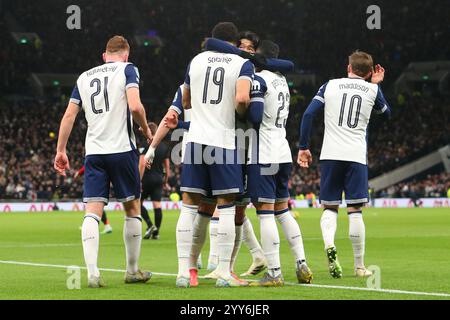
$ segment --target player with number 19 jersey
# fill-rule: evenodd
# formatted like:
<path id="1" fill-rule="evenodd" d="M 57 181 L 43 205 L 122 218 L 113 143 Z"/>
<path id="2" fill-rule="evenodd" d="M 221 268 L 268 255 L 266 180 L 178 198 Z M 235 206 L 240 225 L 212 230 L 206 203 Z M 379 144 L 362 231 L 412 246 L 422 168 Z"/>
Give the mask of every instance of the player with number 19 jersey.
<path id="1" fill-rule="evenodd" d="M 190 64 L 186 78 L 185 85 L 190 86 L 192 111 L 191 114 L 191 124 L 187 138 L 188 142 L 192 142 L 210 146 L 214 146 L 226 149 L 235 149 L 235 112 L 236 80 L 243 79 L 253 80 L 254 72 L 254 66 L 250 61 L 233 54 L 226 54 L 210 51 L 205 51 L 194 57 Z"/>
<path id="2" fill-rule="evenodd" d="M 211 195 L 242 193 L 243 189 L 242 168 L 237 162 L 235 124 L 236 100 L 236 84 L 238 80 L 247 79 L 251 82 L 254 76 L 254 66 L 250 61 L 233 54 L 226 54 L 210 51 L 205 51 L 194 57 L 189 65 L 185 80 L 185 86 L 189 87 L 191 98 L 191 114 L 190 127 L 186 137 L 187 144 L 181 182 L 181 191 L 188 192 L 200 193 L 206 196 Z M 212 163 L 206 163 L 203 158 L 201 163 L 197 163 L 196 152 L 202 153 L 206 147 L 212 147 L 212 157 L 221 157 Z"/>

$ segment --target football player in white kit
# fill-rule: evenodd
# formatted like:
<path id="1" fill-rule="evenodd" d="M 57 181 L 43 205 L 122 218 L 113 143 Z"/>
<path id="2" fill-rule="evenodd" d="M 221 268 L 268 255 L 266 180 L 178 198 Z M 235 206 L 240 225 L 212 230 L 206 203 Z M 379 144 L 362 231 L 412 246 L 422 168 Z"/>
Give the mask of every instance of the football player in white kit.
<path id="1" fill-rule="evenodd" d="M 362 208 L 368 201 L 367 132 L 369 122 L 372 111 L 390 116 L 390 109 L 378 84 L 384 79 L 384 69 L 378 64 L 374 71 L 372 56 L 359 50 L 349 56 L 348 77 L 330 80 L 321 87 L 304 113 L 300 129 L 300 148 L 297 162 L 302 167 L 307 168 L 313 159 L 309 150 L 309 142 L 314 114 L 320 110 L 324 110 L 325 129 L 320 159 L 321 180 L 320 185 L 320 201 L 324 208 L 320 223 L 331 276 L 335 278 L 342 278 L 342 270 L 337 257 L 337 252 L 334 241 L 337 224 L 338 208 L 342 201 L 342 195 L 344 191 L 349 221 L 349 237 L 352 243 L 354 258 L 354 271 L 356 276 L 363 277 L 373 274 L 364 266 L 365 238 L 365 227 L 362 216 Z"/>
<path id="2" fill-rule="evenodd" d="M 312 273 L 307 266 L 302 237 L 298 224 L 289 212 L 288 205 L 289 195 L 288 182 L 292 169 L 292 154 L 286 136 L 286 124 L 289 113 L 290 92 L 288 84 L 285 78 L 281 73 L 264 70 L 258 70 L 252 85 L 251 102 L 249 109 L 249 116 L 257 133 L 251 136 L 247 167 L 247 192 L 256 208 L 261 227 L 261 243 L 268 262 L 268 271 L 260 281 L 251 283 L 251 286 L 282 286 L 284 282 L 281 272 L 279 249 L 280 241 L 275 219 L 281 224 L 287 240 L 295 256 L 298 281 L 302 283 L 310 283 L 312 279 Z M 262 40 L 257 51 L 267 58 L 278 58 L 279 48 L 277 44 L 267 40 Z"/>
<path id="3" fill-rule="evenodd" d="M 217 271 L 219 277 L 216 282 L 216 286 L 221 287 L 248 285 L 246 282 L 239 281 L 232 277 L 230 271 L 230 262 L 235 240 L 235 200 L 237 195 L 243 192 L 242 168 L 238 161 L 235 130 L 235 112 L 241 115 L 245 114 L 250 100 L 250 88 L 254 73 L 254 68 L 251 62 L 238 56 L 209 51 L 205 51 L 194 57 L 190 63 L 187 72 L 183 92 L 183 107 L 191 110 L 191 119 L 189 131 L 187 135 L 187 144 L 183 162 L 183 169 L 181 179 L 181 191 L 183 191 L 183 204 L 177 229 L 183 229 L 184 217 L 190 220 L 189 216 L 197 213 L 199 204 L 204 196 L 215 196 L 220 217 L 218 231 L 219 261 Z M 189 267 L 190 238 L 185 240 L 186 245 L 181 245 L 185 241 L 180 241 L 178 246 L 179 252 L 186 250 L 185 258 L 179 255 L 179 271 L 177 279 L 177 287 L 188 287 L 190 278 Z M 238 30 L 234 24 L 227 22 L 216 24 L 212 32 L 212 37 L 226 41 L 236 45 L 238 38 Z M 184 237 L 183 232 L 179 235 Z"/>
<path id="4" fill-rule="evenodd" d="M 81 232 L 84 256 L 88 274 L 88 286 L 93 288 L 104 287 L 105 284 L 100 275 L 97 265 L 99 246 L 99 224 L 104 206 L 109 202 L 110 183 L 112 183 L 117 200 L 123 203 L 126 214 L 123 234 L 126 250 L 126 266 L 125 283 L 147 282 L 151 277 L 151 273 L 140 271 L 138 264 L 140 254 L 142 225 L 140 214 L 140 182 L 138 166 L 139 159 L 133 127 L 133 120 L 139 125 L 144 136 L 150 141 L 152 136 L 148 126 L 145 111 L 139 96 L 139 74 L 137 69 L 128 59 L 130 48 L 126 39 L 120 36 L 114 36 L 108 41 L 103 58 L 105 64 L 93 68 L 81 74 L 78 79 L 65 114 L 61 122 L 54 166 L 58 173 L 65 175 L 65 171 L 70 168 L 66 150 L 66 146 L 78 112 L 83 108 L 88 125 L 86 140 L 85 175 L 83 200 L 87 205 Z"/>

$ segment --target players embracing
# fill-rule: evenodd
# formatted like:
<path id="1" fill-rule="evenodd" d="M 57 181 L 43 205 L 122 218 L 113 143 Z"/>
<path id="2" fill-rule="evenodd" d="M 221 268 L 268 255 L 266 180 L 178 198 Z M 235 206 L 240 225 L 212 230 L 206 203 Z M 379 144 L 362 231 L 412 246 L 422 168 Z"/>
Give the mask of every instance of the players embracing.
<path id="1" fill-rule="evenodd" d="M 243 151 L 238 157 L 237 151 L 246 149 L 237 147 L 235 124 L 237 117 L 244 121 L 251 120 L 258 132 L 256 138 L 251 143 L 256 147 L 250 148 L 255 154 L 253 158 L 254 172 L 247 180 L 254 180 L 253 187 L 247 196 L 251 196 L 261 218 L 261 235 L 266 258 L 270 258 L 269 271 L 262 280 L 254 284 L 265 286 L 275 286 L 284 284 L 281 275 L 279 257 L 279 238 L 274 216 L 275 212 L 296 258 L 297 274 L 300 282 L 310 283 L 313 275 L 306 264 L 301 234 L 298 224 L 289 213 L 287 203 L 289 196 L 287 185 L 292 166 L 292 157 L 286 138 L 285 125 L 288 114 L 289 92 L 286 80 L 280 73 L 265 72 L 266 77 L 272 76 L 278 80 L 268 88 L 260 75 L 260 82 L 253 83 L 254 68 L 251 62 L 237 56 L 235 51 L 227 47 L 235 48 L 238 38 L 237 28 L 231 23 L 218 23 L 211 34 L 216 41 L 222 40 L 224 45 L 211 51 L 205 51 L 194 57 L 188 68 L 182 94 L 183 105 L 191 114 L 186 150 L 184 157 L 182 176 L 183 205 L 177 227 L 177 244 L 179 263 L 179 271 L 176 283 L 178 287 L 187 287 L 193 285 L 192 274 L 188 271 L 194 264 L 196 256 L 199 252 L 198 237 L 204 237 L 204 232 L 196 231 L 195 215 L 200 218 L 203 214 L 198 206 L 211 196 L 216 198 L 219 211 L 219 225 L 218 238 L 219 264 L 214 274 L 217 279 L 216 285 L 220 287 L 248 285 L 231 272 L 237 233 L 233 232 L 236 214 L 235 204 L 238 196 L 243 190 L 243 181 L 242 164 L 246 164 L 246 155 Z M 267 165 L 273 164 L 277 169 L 271 172 L 262 167 L 259 161 L 259 128 L 263 126 L 262 135 L 266 140 L 265 149 L 275 128 L 278 141 L 286 148 L 284 155 L 271 157 Z M 264 58 L 278 59 L 278 47 L 267 40 L 266 51 L 259 54 Z M 254 103 L 250 104 L 250 86 L 257 86 L 259 92 L 261 81 L 265 87 L 258 97 L 254 97 Z M 265 197 L 260 195 L 261 191 L 259 187 L 262 182 L 269 191 L 270 195 Z M 261 124 L 262 116 L 265 111 L 271 115 Z M 168 113 L 164 123 L 170 122 Z M 283 101 L 277 94 L 282 91 Z M 278 110 L 285 109 L 282 116 Z M 269 149 L 263 154 L 272 153 Z M 204 220 L 210 221 L 207 215 Z M 261 118 L 259 122 L 255 118 Z"/>

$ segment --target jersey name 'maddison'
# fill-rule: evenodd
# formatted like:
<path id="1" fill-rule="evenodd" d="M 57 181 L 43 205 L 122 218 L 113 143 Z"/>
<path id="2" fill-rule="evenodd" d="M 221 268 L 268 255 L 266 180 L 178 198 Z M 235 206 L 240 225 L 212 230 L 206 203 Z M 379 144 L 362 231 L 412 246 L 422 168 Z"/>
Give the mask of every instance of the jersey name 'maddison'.
<path id="1" fill-rule="evenodd" d="M 136 142 L 135 135 L 133 131 L 133 121 L 132 116 L 128 107 L 126 90 L 131 87 L 139 87 L 139 74 L 138 69 L 131 63 L 116 62 L 105 64 L 91 69 L 81 74 L 72 93 L 70 101 L 79 105 L 84 111 L 88 126 L 85 143 L 86 155 L 93 155 L 110 154 L 126 152 L 136 149 Z"/>

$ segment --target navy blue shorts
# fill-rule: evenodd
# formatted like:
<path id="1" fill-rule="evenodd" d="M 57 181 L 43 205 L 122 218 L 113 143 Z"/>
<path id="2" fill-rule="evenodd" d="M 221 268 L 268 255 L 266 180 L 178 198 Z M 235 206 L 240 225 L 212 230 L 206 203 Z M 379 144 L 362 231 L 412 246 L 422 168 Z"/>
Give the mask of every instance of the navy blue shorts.
<path id="1" fill-rule="evenodd" d="M 243 192 L 243 186 L 242 165 L 237 163 L 237 150 L 225 149 L 197 144 L 198 143 L 187 143 L 182 166 L 181 181 L 181 192 L 199 193 L 205 196 L 213 196 L 229 194 L 239 194 Z M 210 157 L 203 157 L 204 153 L 212 156 Z"/>
<path id="2" fill-rule="evenodd" d="M 282 163 L 280 164 L 251 164 L 247 166 L 247 193 L 253 203 L 272 203 L 289 201 L 289 193 L 288 183 L 292 168 L 292 163 Z"/>
<path id="3" fill-rule="evenodd" d="M 365 203 L 368 202 L 368 170 L 367 165 L 355 162 L 332 160 L 321 160 L 320 163 L 321 178 L 320 185 L 320 200 L 321 204 L 330 205 L 339 205 L 342 201 L 342 193 L 345 192 L 345 200 L 347 204 Z"/>
<path id="4" fill-rule="evenodd" d="M 140 198 L 140 192 L 141 186 L 139 172 L 139 157 L 135 150 L 122 153 L 103 155 L 87 155 L 85 161 L 85 168 L 84 187 L 83 202 L 98 202 L 102 201 L 107 204 L 109 200 L 110 188 L 111 182 L 114 189 L 114 193 L 118 201 L 125 202 Z"/>
<path id="5" fill-rule="evenodd" d="M 248 190 L 247 175 L 247 165 L 244 164 L 240 166 L 242 166 L 243 178 L 243 185 L 244 189 L 243 193 L 237 196 L 235 202 L 237 206 L 247 206 L 251 201 L 247 191 Z"/>

